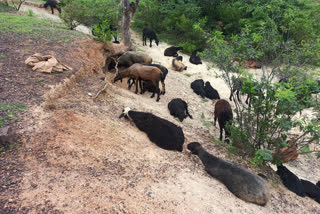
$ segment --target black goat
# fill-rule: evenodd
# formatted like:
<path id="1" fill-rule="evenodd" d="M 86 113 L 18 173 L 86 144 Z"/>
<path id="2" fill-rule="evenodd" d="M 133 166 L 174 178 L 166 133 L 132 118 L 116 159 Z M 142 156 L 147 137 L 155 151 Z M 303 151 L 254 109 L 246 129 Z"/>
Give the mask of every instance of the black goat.
<path id="1" fill-rule="evenodd" d="M 222 140 L 223 130 L 225 130 L 225 141 L 228 142 L 229 142 L 228 136 L 229 138 L 230 134 L 230 133 L 226 128 L 227 123 L 228 123 L 232 122 L 233 118 L 233 115 L 231 106 L 229 102 L 223 99 L 221 99 L 216 102 L 214 112 L 214 126 L 216 126 L 216 120 L 218 119 L 219 126 L 220 130 L 220 135 L 219 139 Z"/>
<path id="2" fill-rule="evenodd" d="M 200 52 L 204 51 L 201 49 L 195 49 L 197 50 L 193 51 L 189 59 L 189 62 L 196 65 L 201 64 L 202 64 L 201 59 L 198 55 L 197 57 L 197 53 Z"/>
<path id="3" fill-rule="evenodd" d="M 211 86 L 210 82 L 207 81 L 205 84 L 204 90 L 205 92 L 205 96 L 210 99 L 220 99 L 220 97 L 218 91 Z"/>
<path id="4" fill-rule="evenodd" d="M 148 37 L 150 40 L 150 47 L 152 47 L 152 40 L 155 40 L 156 45 L 158 46 L 159 42 L 159 41 L 156 34 L 153 30 L 148 28 L 144 28 L 143 31 L 143 46 L 146 45 L 146 41 Z"/>
<path id="5" fill-rule="evenodd" d="M 255 174 L 242 167 L 237 165 L 214 156 L 206 151 L 200 144 L 196 142 L 191 142 L 187 147 L 191 152 L 193 154 L 198 156 L 204 165 L 206 170 L 210 175 L 218 180 L 224 184 L 234 195 L 243 200 L 249 202 L 264 206 L 268 201 L 270 197 L 269 187 L 266 182 L 261 178 Z"/>
<path id="6" fill-rule="evenodd" d="M 197 79 L 199 80 L 196 80 L 191 83 L 191 87 L 196 94 L 202 96 L 200 97 L 205 98 L 204 83 L 205 82 L 201 79 Z"/>
<path id="7" fill-rule="evenodd" d="M 320 203 L 320 188 L 311 182 L 306 180 L 301 179 L 301 182 L 305 192 L 307 196 L 315 200 L 319 203 Z"/>
<path id="8" fill-rule="evenodd" d="M 149 139 L 161 148 L 168 150 L 174 150 L 182 152 L 183 148 L 184 140 L 184 135 L 182 129 L 176 125 L 164 119 L 158 117 L 150 113 L 134 111 L 130 110 L 130 108 L 125 108 L 119 118 L 124 117 L 130 119 L 134 122 L 138 129 L 146 133 Z"/>
<path id="9" fill-rule="evenodd" d="M 60 13 L 61 13 L 61 9 L 59 4 L 61 3 L 57 0 L 47 0 L 45 4 L 44 5 L 45 10 L 48 6 L 50 6 L 52 14 L 54 14 L 54 8 L 56 8 L 59 12 Z"/>
<path id="10" fill-rule="evenodd" d="M 168 108 L 170 112 L 171 115 L 175 117 L 178 117 L 181 122 L 188 116 L 192 119 L 192 117 L 189 113 L 188 111 L 188 107 L 187 103 L 183 100 L 179 98 L 174 98 L 176 99 L 172 99 L 168 104 Z"/>
<path id="11" fill-rule="evenodd" d="M 177 57 L 178 55 L 178 53 L 176 53 L 180 50 L 183 50 L 183 47 L 173 46 L 170 47 L 165 49 L 164 54 L 164 56 L 170 56 Z"/>
<path id="12" fill-rule="evenodd" d="M 306 195 L 302 184 L 300 179 L 293 173 L 284 166 L 283 165 L 279 165 L 278 167 L 277 165 L 277 170 L 276 172 L 280 177 L 284 185 L 291 191 L 302 197 L 305 197 Z"/>

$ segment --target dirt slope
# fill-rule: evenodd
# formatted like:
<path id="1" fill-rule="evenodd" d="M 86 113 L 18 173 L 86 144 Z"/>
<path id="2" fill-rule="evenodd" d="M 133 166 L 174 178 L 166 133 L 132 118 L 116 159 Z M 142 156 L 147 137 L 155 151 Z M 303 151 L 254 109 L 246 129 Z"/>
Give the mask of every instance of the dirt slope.
<path id="1" fill-rule="evenodd" d="M 98 68 L 104 63 L 101 47 L 91 41 L 86 42 L 72 55 L 83 61 L 80 70 L 84 73 L 65 87 L 61 85 L 56 88 L 48 82 L 48 87 L 53 89 L 46 94 L 58 92 L 53 110 L 46 110 L 43 104 L 30 107 L 28 119 L 24 120 L 23 132 L 30 135 L 17 155 L 24 164 L 18 196 L 8 199 L 6 207 L 13 203 L 20 207 L 19 213 L 177 213 L 222 213 L 320 213 L 320 205 L 308 198 L 301 198 L 290 192 L 281 185 L 270 185 L 272 195 L 268 205 L 262 207 L 242 201 L 229 192 L 224 185 L 211 177 L 205 172 L 200 161 L 186 151 L 186 144 L 193 141 L 201 142 L 208 151 L 222 158 L 237 161 L 247 167 L 238 157 L 227 155 L 223 149 L 211 141 L 211 136 L 218 138 L 218 130 L 208 129 L 202 123 L 201 114 L 205 115 L 206 120 L 212 121 L 213 105 L 211 101 L 205 102 L 191 90 L 190 83 L 199 77 L 211 82 L 212 86 L 218 90 L 222 98 L 229 98 L 229 90 L 221 79 L 215 78 L 214 69 L 208 70 L 205 64 L 196 66 L 188 63 L 188 56 L 184 55 L 184 63 L 188 66 L 188 70 L 181 73 L 171 70 L 171 58 L 163 56 L 164 49 L 170 45 L 160 41 L 159 47 L 142 46 L 141 36 L 132 31 L 132 37 L 137 48 L 151 55 L 156 63 L 164 65 L 170 70 L 166 82 L 166 94 L 157 102 L 149 98 L 151 94 L 137 95 L 127 90 L 125 81 L 110 86 L 105 94 L 100 95 L 98 100 L 93 100 L 89 93 L 93 95 L 105 84 L 100 78 L 104 76 Z M 151 112 L 182 127 L 186 138 L 184 149 L 182 153 L 163 150 L 151 143 L 145 134 L 141 132 L 130 122 L 118 118 L 123 108 L 129 106 L 137 110 Z M 320 164 L 314 157 L 310 156 L 294 162 L 291 167 L 299 176 L 314 182 L 320 178 Z M 170 116 L 167 105 L 170 100 L 177 97 L 182 98 L 188 102 L 190 112 L 194 119 L 187 118 L 182 123 Z M 112 79 L 114 74 L 108 74 L 107 79 Z"/>
<path id="2" fill-rule="evenodd" d="M 194 94 L 190 88 L 190 82 L 200 77 L 211 82 L 213 86 L 219 90 L 221 97 L 228 98 L 229 92 L 225 85 L 204 65 L 196 66 L 187 62 L 188 57 L 183 54 L 185 64 L 190 68 L 184 73 L 175 72 L 170 69 L 171 58 L 162 56 L 163 51 L 168 45 L 161 42 L 159 47 L 142 47 L 140 37 L 136 33 L 132 32 L 136 46 L 152 56 L 155 61 L 167 66 L 170 70 L 166 80 L 167 93 L 158 102 L 148 97 L 152 94 L 137 95 L 127 90 L 125 81 L 114 85 L 95 102 L 87 93 L 95 94 L 103 85 L 100 79 L 103 75 L 99 72 L 82 79 L 67 90 L 66 94 L 56 101 L 56 110 L 46 111 L 40 106 L 33 108 L 34 125 L 29 128 L 35 132 L 34 137 L 26 144 L 28 153 L 21 154 L 26 161 L 26 169 L 24 173 L 19 200 L 23 208 L 29 212 L 94 213 L 228 213 L 319 213 L 319 204 L 308 198 L 301 198 L 288 191 L 280 184 L 276 188 L 270 185 L 272 195 L 268 205 L 262 207 L 242 201 L 229 192 L 220 182 L 208 176 L 199 160 L 188 153 L 185 148 L 182 153 L 166 151 L 159 148 L 150 142 L 145 134 L 141 132 L 131 123 L 118 117 L 123 107 L 129 106 L 138 110 L 151 112 L 182 126 L 186 137 L 186 144 L 193 141 L 202 142 L 211 153 L 223 158 L 229 158 L 222 150 L 209 139 L 208 131 L 200 120 L 202 112 L 208 120 L 212 120 L 213 105 L 211 101 L 202 103 L 201 98 Z M 181 97 L 189 103 L 190 113 L 194 116 L 193 120 L 188 118 L 182 123 L 171 117 L 167 109 L 167 102 L 176 97 Z M 102 59 L 98 51 L 88 48 L 91 54 L 79 53 L 89 58 Z M 314 181 L 317 174 L 304 174 L 310 180 Z M 318 170 L 319 163 L 313 162 L 314 171 Z M 217 131 L 209 131 L 214 137 L 218 137 Z M 112 80 L 113 74 L 109 74 L 108 78 Z M 97 60 L 102 65 L 104 60 Z M 191 74 L 190 78 L 183 73 Z"/>

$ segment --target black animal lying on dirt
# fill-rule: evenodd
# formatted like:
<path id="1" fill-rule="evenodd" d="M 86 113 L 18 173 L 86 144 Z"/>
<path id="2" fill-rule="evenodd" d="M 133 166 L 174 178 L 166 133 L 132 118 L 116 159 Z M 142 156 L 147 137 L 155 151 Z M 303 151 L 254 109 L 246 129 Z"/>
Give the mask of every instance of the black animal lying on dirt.
<path id="1" fill-rule="evenodd" d="M 236 196 L 245 201 L 253 203 L 264 206 L 268 201 L 270 197 L 269 189 L 266 181 L 261 178 L 257 175 L 240 166 L 237 165 L 219 158 L 209 153 L 197 142 L 191 142 L 187 147 L 191 152 L 193 154 L 198 156 L 204 165 L 206 170 L 211 176 L 215 178 L 221 182 Z"/>
<path id="2" fill-rule="evenodd" d="M 173 46 L 170 47 L 165 49 L 164 54 L 164 56 L 170 56 L 177 57 L 178 55 L 178 53 L 176 53 L 180 50 L 183 50 L 183 47 Z"/>
<path id="3" fill-rule="evenodd" d="M 284 166 L 283 165 L 279 165 L 278 167 L 277 165 L 277 170 L 276 172 L 280 177 L 284 185 L 291 191 L 302 197 L 305 197 L 306 195 L 302 184 L 300 179 L 293 173 Z"/>
<path id="4" fill-rule="evenodd" d="M 192 117 L 189 113 L 188 111 L 188 107 L 187 103 L 183 100 L 179 98 L 175 98 L 177 99 L 172 99 L 168 104 L 168 108 L 170 112 L 171 115 L 175 117 L 178 117 L 181 122 L 188 116 L 192 119 Z"/>
<path id="5" fill-rule="evenodd" d="M 183 148 L 184 140 L 184 134 L 182 128 L 166 120 L 156 116 L 151 113 L 134 111 L 129 108 L 125 108 L 119 118 L 124 117 L 133 121 L 139 130 L 145 132 L 150 140 L 151 141 L 161 148 L 167 150 L 171 150 L 178 151 L 182 152 Z"/>
<path id="6" fill-rule="evenodd" d="M 56 8 L 59 12 L 60 13 L 61 13 L 60 2 L 57 0 L 47 0 L 45 4 L 44 3 L 44 8 L 48 8 L 46 7 L 50 6 L 52 13 L 53 15 L 54 13 L 54 8 Z"/>
<path id="7" fill-rule="evenodd" d="M 209 99 L 220 99 L 220 97 L 218 91 L 212 87 L 209 81 L 208 80 L 205 84 L 204 90 L 205 92 L 205 96 Z"/>
<path id="8" fill-rule="evenodd" d="M 306 180 L 301 179 L 301 182 L 303 186 L 305 192 L 307 196 L 313 199 L 319 203 L 320 203 L 320 187 L 317 186 L 311 182 Z"/>
<path id="9" fill-rule="evenodd" d="M 205 94 L 206 94 L 204 90 L 204 81 L 202 79 L 198 79 L 196 80 L 191 83 L 191 87 L 196 94 L 202 96 L 200 97 L 205 98 Z"/>
<path id="10" fill-rule="evenodd" d="M 203 50 L 199 48 L 200 49 L 195 49 L 197 50 L 193 51 L 189 59 L 189 62 L 196 65 L 201 64 L 202 64 L 200 56 L 197 56 L 198 51 L 199 52 L 202 52 Z"/>

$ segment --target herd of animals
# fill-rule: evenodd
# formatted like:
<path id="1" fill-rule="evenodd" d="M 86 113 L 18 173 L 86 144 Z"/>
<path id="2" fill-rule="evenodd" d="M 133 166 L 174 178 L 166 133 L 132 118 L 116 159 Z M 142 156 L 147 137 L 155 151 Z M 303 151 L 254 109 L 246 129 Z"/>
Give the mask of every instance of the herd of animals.
<path id="1" fill-rule="evenodd" d="M 207 172 L 226 186 L 230 192 L 242 200 L 264 206 L 266 205 L 270 197 L 270 191 L 264 175 L 257 175 L 242 167 L 217 157 L 208 152 L 197 142 L 192 142 L 187 145 L 187 149 L 193 154 L 198 156 L 204 165 Z M 146 54 L 132 51 L 127 51 L 114 62 L 109 63 L 108 68 L 109 71 L 117 67 L 124 67 L 124 69 L 118 72 L 113 81 L 115 82 L 128 77 L 128 90 L 135 84 L 136 88 L 135 93 L 138 93 L 139 86 L 141 95 L 147 91 L 153 92 L 151 98 L 153 98 L 157 92 L 157 101 L 160 101 L 160 94 L 165 95 L 165 79 L 168 73 L 168 69 L 162 65 L 156 64 L 152 64 L 152 58 Z M 125 117 L 133 122 L 139 130 L 146 133 L 150 140 L 162 149 L 182 152 L 185 139 L 182 128 L 170 122 L 151 113 L 145 112 L 134 111 L 129 108 L 125 108 L 119 118 Z M 191 82 L 191 88 L 195 93 L 203 98 L 218 100 L 215 105 L 214 114 L 214 126 L 218 120 L 220 131 L 220 135 L 219 139 L 222 140 L 223 130 L 225 131 L 225 141 L 229 142 L 229 138 L 230 134 L 226 128 L 226 124 L 232 122 L 233 116 L 231 105 L 227 100 L 221 99 L 217 90 L 213 88 L 209 82 L 204 83 L 203 79 L 199 79 Z M 315 184 L 306 180 L 300 179 L 293 173 L 281 164 L 277 166 L 277 173 L 280 177 L 284 185 L 291 191 L 302 197 L 307 196 L 320 203 L 320 181 Z M 174 98 L 168 104 L 168 108 L 171 115 L 178 118 L 181 122 L 187 117 L 192 118 L 188 110 L 188 105 L 182 98 Z M 178 55 L 178 51 L 183 50 L 183 47 L 171 46 L 164 51 L 164 56 L 173 57 L 172 64 L 173 70 L 180 72 L 188 68 L 182 63 L 183 57 Z M 156 33 L 151 29 L 143 28 L 143 45 L 147 45 L 146 41 L 149 37 L 151 48 L 153 39 L 158 46 L 159 42 Z M 229 100 L 232 101 L 233 93 L 236 92 L 237 98 L 240 101 L 239 95 L 242 83 L 240 79 L 233 79 L 233 88 L 230 95 Z M 203 49 L 196 49 L 192 53 L 189 59 L 190 63 L 197 65 L 202 63 L 200 57 L 196 54 Z M 57 8 L 60 13 L 57 0 L 47 0 L 44 8 L 50 6 L 53 14 L 53 8 Z M 116 26 L 110 25 L 109 29 L 112 31 L 117 30 Z M 250 98 L 248 95 L 246 103 L 250 105 Z M 114 43 L 119 43 L 115 35 L 114 37 Z M 159 81 L 162 85 L 162 90 L 159 89 Z"/>
<path id="2" fill-rule="evenodd" d="M 198 156 L 204 165 L 206 172 L 221 182 L 236 196 L 245 201 L 264 206 L 268 201 L 270 197 L 270 192 L 265 176 L 255 174 L 242 167 L 214 156 L 206 151 L 199 142 L 193 142 L 187 145 L 187 149 L 193 154 Z M 152 64 L 152 58 L 144 53 L 132 51 L 127 51 L 114 62 L 109 63 L 108 70 L 113 71 L 116 63 L 118 68 L 123 68 L 114 76 L 113 83 L 128 77 L 128 90 L 135 84 L 136 88 L 135 93 L 138 93 L 139 86 L 141 95 L 147 91 L 152 92 L 152 99 L 157 93 L 157 101 L 159 101 L 160 95 L 165 95 L 165 79 L 168 74 L 168 69 L 162 65 L 156 64 Z M 185 139 L 182 128 L 169 121 L 148 112 L 140 112 L 125 108 L 119 118 L 124 117 L 132 121 L 140 131 L 145 132 L 150 140 L 162 149 L 182 152 Z M 219 140 L 223 139 L 223 129 L 225 133 L 225 141 L 229 142 L 229 138 L 230 134 L 226 128 L 227 123 L 233 122 L 233 115 L 231 105 L 227 100 L 221 99 L 217 90 L 212 87 L 209 81 L 205 82 L 201 78 L 192 82 L 190 86 L 195 93 L 203 98 L 216 100 L 214 112 L 214 125 L 218 119 L 220 134 Z M 286 187 L 300 196 L 308 196 L 320 203 L 320 181 L 316 184 L 300 179 L 284 166 L 279 164 L 277 172 Z M 188 117 L 192 118 L 188 110 L 188 106 L 187 102 L 180 98 L 174 98 L 168 104 L 168 109 L 171 115 L 178 118 L 181 122 Z M 183 57 L 178 55 L 178 51 L 183 50 L 183 47 L 171 46 L 164 50 L 164 56 L 172 57 L 172 68 L 176 71 L 182 71 L 188 68 L 182 64 Z M 159 41 L 155 32 L 151 29 L 145 28 L 143 31 L 143 45 L 145 45 L 148 37 L 150 41 L 151 48 L 153 39 L 158 46 Z M 233 79 L 234 86 L 229 99 L 232 100 L 232 94 L 236 91 L 238 100 L 242 83 L 242 79 Z M 191 55 L 189 61 L 193 64 L 197 65 L 202 63 L 200 57 L 196 55 L 203 50 L 197 49 Z M 250 97 L 247 97 L 246 104 L 250 103 Z M 162 91 L 159 87 L 159 81 L 162 85 Z"/>

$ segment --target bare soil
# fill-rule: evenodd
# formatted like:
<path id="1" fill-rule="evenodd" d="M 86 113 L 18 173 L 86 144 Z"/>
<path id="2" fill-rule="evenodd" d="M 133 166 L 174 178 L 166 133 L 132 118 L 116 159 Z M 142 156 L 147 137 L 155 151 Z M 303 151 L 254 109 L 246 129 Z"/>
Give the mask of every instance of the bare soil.
<path id="1" fill-rule="evenodd" d="M 264 207 L 242 201 L 229 192 L 225 186 L 207 174 L 198 158 L 190 155 L 186 148 L 187 144 L 194 141 L 201 142 L 208 151 L 217 156 L 235 162 L 253 171 L 257 171 L 239 156 L 227 153 L 223 147 L 212 140 L 218 138 L 218 131 L 212 127 L 208 130 L 203 123 L 202 113 L 207 121 L 212 121 L 213 105 L 212 101 L 205 102 L 191 90 L 190 83 L 198 77 L 210 82 L 219 91 L 221 98 L 229 98 L 229 90 L 221 79 L 216 78 L 214 72 L 220 72 L 215 68 L 207 69 L 207 64 L 193 65 L 188 62 L 189 57 L 182 54 L 188 70 L 181 73 L 171 70 L 171 58 L 163 56 L 164 51 L 169 45 L 161 41 L 158 47 L 142 46 L 141 36 L 132 31 L 132 38 L 138 51 L 143 51 L 153 57 L 154 62 L 159 63 L 170 69 L 166 81 L 166 94 L 157 102 L 150 98 L 150 92 L 141 95 L 127 89 L 126 81 L 110 85 L 95 101 L 93 97 L 105 83 L 101 78 L 105 77 L 101 69 L 104 64 L 105 55 L 102 45 L 90 40 L 74 43 L 70 45 L 60 44 L 53 46 L 38 44 L 34 41 L 17 41 L 8 36 L 0 41 L 1 51 L 5 51 L 6 59 L 0 59 L 1 73 L 0 79 L 1 95 L 1 102 L 18 102 L 27 104 L 29 111 L 21 115 L 23 120 L 15 124 L 19 137 L 17 148 L 8 151 L 0 159 L 0 213 L 222 213 L 320 213 L 320 205 L 309 198 L 302 198 L 287 190 L 282 184 L 278 183 L 272 171 L 267 172 L 271 193 L 271 198 L 268 204 Z M 182 127 L 186 138 L 183 152 L 166 151 L 153 144 L 146 135 L 137 129 L 134 124 L 124 119 L 118 118 L 123 108 L 128 106 L 137 110 L 151 112 Z M 24 64 L 24 59 L 35 52 L 54 55 L 64 63 L 72 67 L 75 71 L 52 75 L 35 73 Z M 314 156 L 309 155 L 292 162 L 288 167 L 300 177 L 315 182 L 320 179 L 320 163 Z M 189 105 L 189 109 L 193 119 L 187 118 L 182 123 L 170 115 L 166 106 L 170 100 L 178 97 L 184 99 Z M 113 80 L 114 73 L 106 73 L 107 81 Z M 46 80 L 39 84 L 38 78 Z"/>

